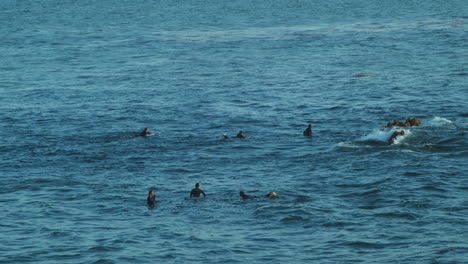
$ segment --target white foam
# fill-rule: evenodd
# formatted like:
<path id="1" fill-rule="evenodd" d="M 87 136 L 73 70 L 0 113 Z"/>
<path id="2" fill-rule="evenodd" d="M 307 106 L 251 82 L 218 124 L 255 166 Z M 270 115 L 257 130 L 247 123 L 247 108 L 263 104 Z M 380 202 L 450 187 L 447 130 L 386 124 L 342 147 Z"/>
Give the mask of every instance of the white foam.
<path id="1" fill-rule="evenodd" d="M 352 148 L 359 148 L 361 147 L 357 145 L 350 142 L 340 142 L 337 144 L 339 147 Z"/>
<path id="2" fill-rule="evenodd" d="M 359 140 L 364 141 L 388 141 L 388 140 L 393 133 L 393 131 L 391 130 L 387 130 L 375 129 L 369 134 L 364 136 Z"/>
<path id="3" fill-rule="evenodd" d="M 407 129 L 403 129 L 403 131 L 406 133 L 402 136 L 397 136 L 394 141 L 394 144 L 400 144 L 405 138 L 411 134 L 411 131 Z"/>
<path id="4" fill-rule="evenodd" d="M 385 129 L 375 129 L 369 134 L 362 137 L 361 137 L 360 141 L 376 141 L 387 142 L 395 131 L 402 131 L 402 130 L 406 133 L 402 136 L 396 136 L 394 144 L 398 144 L 407 136 L 411 134 L 411 131 L 408 129 L 403 129 L 399 127 L 395 127 L 390 129 L 383 128 Z"/>
<path id="5" fill-rule="evenodd" d="M 428 122 L 429 125 L 434 126 L 440 126 L 451 125 L 454 123 L 450 120 L 442 117 L 437 117 L 437 116 L 433 118 L 433 119 Z"/>

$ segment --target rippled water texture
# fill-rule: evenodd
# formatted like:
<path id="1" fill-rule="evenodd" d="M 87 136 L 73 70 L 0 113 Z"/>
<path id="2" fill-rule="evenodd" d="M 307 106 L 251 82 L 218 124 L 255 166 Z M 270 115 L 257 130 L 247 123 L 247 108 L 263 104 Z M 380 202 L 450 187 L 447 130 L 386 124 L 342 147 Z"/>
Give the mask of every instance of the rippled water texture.
<path id="1" fill-rule="evenodd" d="M 46 1 L 4 1 L 0 6 L 0 73 L 0 212 L 0 263 L 468 263 L 467 136 L 468 125 L 467 46 L 467 6 L 465 1 L 261 1 Z M 393 146 L 386 143 L 393 132 L 401 129 L 381 129 L 389 122 L 418 116 L 422 121 L 421 127 L 407 127 Z M 189 192 L 198 181 L 208 197 L 189 200 Z M 145 204 L 149 189 L 156 189 L 157 202 L 154 208 Z M 247 139 L 223 139 L 222 133 L 234 136 L 243 129 Z M 302 131 L 312 122 L 314 135 L 304 138 Z M 148 127 L 154 135 L 137 137 L 142 128 Z M 238 191 L 243 191 L 256 198 L 242 201 Z M 280 195 L 275 200 L 264 196 L 273 190 Z"/>

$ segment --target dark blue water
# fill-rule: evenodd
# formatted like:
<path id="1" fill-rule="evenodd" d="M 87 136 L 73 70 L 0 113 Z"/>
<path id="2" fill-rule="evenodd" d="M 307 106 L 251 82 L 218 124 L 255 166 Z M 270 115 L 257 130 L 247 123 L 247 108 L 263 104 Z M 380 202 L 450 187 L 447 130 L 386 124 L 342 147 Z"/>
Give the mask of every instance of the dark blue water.
<path id="1" fill-rule="evenodd" d="M 468 161 L 467 5 L 465 1 L 209 1 L 149 1 L 6 1 L 0 3 L 0 180 L 0 263 L 468 263 Z M 379 129 L 395 119 L 405 120 L 408 116 L 421 118 L 421 127 L 405 128 L 406 135 L 390 146 L 385 143 L 392 132 Z M 196 181 L 207 194 L 207 199 L 187 199 Z M 156 189 L 158 203 L 153 209 L 146 205 L 147 190 Z M 221 133 L 232 135 L 243 129 L 249 138 L 223 140 Z M 315 125 L 313 138 L 301 136 L 308 123 Z M 146 126 L 155 134 L 146 138 L 135 136 Z M 239 196 L 240 190 L 259 198 L 243 201 Z M 280 197 L 270 200 L 263 195 L 274 190 Z"/>

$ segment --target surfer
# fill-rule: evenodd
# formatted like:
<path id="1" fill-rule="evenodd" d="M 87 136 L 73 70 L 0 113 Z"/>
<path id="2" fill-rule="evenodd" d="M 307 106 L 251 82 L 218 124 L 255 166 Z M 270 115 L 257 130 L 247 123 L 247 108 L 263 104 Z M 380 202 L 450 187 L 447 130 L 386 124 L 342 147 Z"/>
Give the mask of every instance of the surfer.
<path id="1" fill-rule="evenodd" d="M 199 183 L 196 183 L 195 186 L 194 190 L 193 188 L 190 194 L 190 197 L 200 197 L 200 196 L 202 193 L 205 198 L 206 196 L 206 195 L 203 190 L 199 189 L 200 185 Z"/>
<path id="2" fill-rule="evenodd" d="M 277 193 L 275 192 L 271 192 L 267 194 L 266 197 L 271 198 L 276 198 L 277 197 Z"/>
<path id="3" fill-rule="evenodd" d="M 151 131 L 150 133 L 149 128 L 144 128 L 144 129 L 140 134 L 140 136 L 147 136 L 151 134 Z"/>
<path id="4" fill-rule="evenodd" d="M 242 199 L 246 200 L 244 199 L 248 199 L 253 198 L 247 195 L 242 191 L 240 191 L 240 195 L 242 198 Z"/>
<path id="5" fill-rule="evenodd" d="M 233 138 L 246 138 L 246 137 L 243 131 L 239 131 L 239 133 Z M 229 139 L 229 136 L 227 134 L 223 133 L 222 132 L 222 137 L 223 135 L 224 139 Z"/>
<path id="6" fill-rule="evenodd" d="M 246 138 L 243 131 L 239 131 L 239 132 L 236 136 L 235 138 Z"/>
<path id="7" fill-rule="evenodd" d="M 153 190 L 150 190 L 148 194 L 147 200 L 147 204 L 151 206 L 153 206 L 155 203 L 156 194 L 155 193 Z"/>
<path id="8" fill-rule="evenodd" d="M 312 124 L 309 124 L 307 128 L 304 130 L 303 134 L 304 136 L 308 136 L 308 137 L 312 136 Z"/>
<path id="9" fill-rule="evenodd" d="M 401 136 L 405 135 L 405 134 L 404 130 L 400 131 L 395 131 L 391 136 L 388 141 L 389 145 L 391 145 L 395 143 L 395 140 L 397 136 Z"/>

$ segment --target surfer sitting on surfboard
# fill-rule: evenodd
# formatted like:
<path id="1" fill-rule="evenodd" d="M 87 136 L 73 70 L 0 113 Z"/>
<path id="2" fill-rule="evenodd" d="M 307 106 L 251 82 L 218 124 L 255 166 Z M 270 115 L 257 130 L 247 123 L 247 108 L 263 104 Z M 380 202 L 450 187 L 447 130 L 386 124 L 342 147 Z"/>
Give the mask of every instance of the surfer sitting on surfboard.
<path id="1" fill-rule="evenodd" d="M 190 197 L 200 197 L 200 196 L 202 193 L 205 198 L 206 196 L 206 195 L 203 190 L 199 189 L 200 185 L 199 183 L 196 183 L 194 190 L 193 188 L 190 194 Z"/>
<path id="2" fill-rule="evenodd" d="M 150 133 L 149 128 L 144 128 L 144 129 L 140 134 L 140 136 L 147 136 L 151 134 L 151 131 Z"/>

